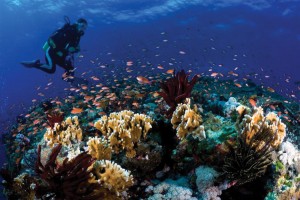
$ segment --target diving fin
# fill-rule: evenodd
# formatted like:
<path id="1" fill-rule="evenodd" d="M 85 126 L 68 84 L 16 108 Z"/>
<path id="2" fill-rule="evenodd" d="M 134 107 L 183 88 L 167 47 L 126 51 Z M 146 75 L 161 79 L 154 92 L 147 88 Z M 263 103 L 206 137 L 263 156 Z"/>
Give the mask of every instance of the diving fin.
<path id="1" fill-rule="evenodd" d="M 40 60 L 38 59 L 39 60 L 29 61 L 24 61 L 19 64 L 21 64 L 26 67 L 28 68 L 32 68 L 35 67 L 36 68 L 41 66 Z"/>

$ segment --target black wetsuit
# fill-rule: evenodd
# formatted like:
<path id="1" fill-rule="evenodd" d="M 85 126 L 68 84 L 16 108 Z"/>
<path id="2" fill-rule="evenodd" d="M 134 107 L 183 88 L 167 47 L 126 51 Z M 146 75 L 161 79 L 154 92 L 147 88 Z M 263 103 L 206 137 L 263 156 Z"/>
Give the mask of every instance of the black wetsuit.
<path id="1" fill-rule="evenodd" d="M 69 75 L 73 75 L 73 71 L 74 67 L 73 62 L 74 59 L 72 54 L 78 52 L 78 50 L 74 52 L 70 53 L 68 50 L 69 47 L 72 47 L 77 48 L 79 45 L 80 39 L 83 34 L 84 33 L 77 30 L 76 24 L 71 25 L 69 24 L 65 24 L 64 26 L 56 31 L 49 37 L 48 42 L 49 48 L 45 49 L 46 53 L 45 58 L 47 65 L 49 65 L 53 67 L 50 69 L 43 68 L 41 67 L 40 69 L 48 73 L 54 73 L 56 70 L 56 65 L 58 65 L 62 67 L 66 70 L 68 76 Z M 51 40 L 54 42 L 55 46 L 51 45 Z M 56 53 L 61 52 L 62 54 L 61 56 Z"/>

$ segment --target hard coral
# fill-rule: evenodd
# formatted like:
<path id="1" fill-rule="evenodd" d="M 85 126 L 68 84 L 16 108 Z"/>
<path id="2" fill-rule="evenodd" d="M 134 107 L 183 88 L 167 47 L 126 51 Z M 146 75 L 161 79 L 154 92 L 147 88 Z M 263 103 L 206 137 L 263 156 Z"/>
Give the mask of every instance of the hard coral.
<path id="1" fill-rule="evenodd" d="M 187 103 L 185 104 L 180 104 L 177 106 L 175 111 L 172 116 L 171 122 L 173 126 L 173 129 L 176 129 L 177 133 L 176 133 L 178 138 L 182 140 L 183 139 L 187 137 L 187 135 L 191 135 L 196 139 L 203 140 L 201 139 L 205 138 L 205 133 L 204 128 L 205 127 L 201 126 L 202 120 L 201 115 L 198 113 L 196 105 L 193 109 L 191 109 L 190 104 L 190 100 L 191 99 L 187 98 Z"/>
<path id="2" fill-rule="evenodd" d="M 249 144 L 252 139 L 255 135 L 259 133 L 260 128 L 271 135 L 267 137 L 272 137 L 271 146 L 275 149 L 277 149 L 282 142 L 284 138 L 286 135 L 286 129 L 285 131 L 286 126 L 278 117 L 274 112 L 269 112 L 265 117 L 264 115 L 263 108 L 261 107 L 254 108 L 252 116 L 248 114 L 249 110 L 247 110 L 247 108 L 243 106 L 239 106 L 237 109 L 238 113 L 243 113 L 241 114 L 240 115 L 240 122 L 237 123 L 237 127 L 240 133 L 240 134 L 245 135 L 246 139 L 246 142 Z M 260 140 L 256 141 L 253 141 L 253 144 L 260 142 L 260 145 L 257 145 L 257 148 L 261 148 L 261 146 L 264 146 L 265 142 L 266 141 Z"/>
<path id="3" fill-rule="evenodd" d="M 90 137 L 87 143 L 88 147 L 87 148 L 88 152 L 91 156 L 97 160 L 110 160 L 111 158 L 112 150 L 107 141 L 103 138 L 94 137 Z"/>
<path id="4" fill-rule="evenodd" d="M 90 173 L 94 160 L 90 155 L 85 152 L 80 154 L 72 160 L 65 159 L 61 164 L 58 164 L 57 159 L 59 153 L 63 145 L 59 144 L 53 148 L 49 158 L 45 164 L 42 163 L 41 156 L 41 146 L 38 147 L 38 157 L 35 170 L 42 180 L 46 181 L 46 185 L 44 186 L 39 185 L 37 188 L 37 196 L 43 199 L 47 196 L 47 198 L 53 197 L 58 200 L 67 199 L 65 200 L 86 199 L 98 199 L 104 195 L 98 189 L 100 184 L 94 183 L 90 183 L 91 177 Z"/>
<path id="5" fill-rule="evenodd" d="M 181 72 L 177 72 L 177 74 L 165 82 L 160 84 L 161 88 L 163 91 L 162 92 L 158 92 L 159 95 L 163 97 L 163 98 L 170 107 L 168 111 L 166 113 L 167 117 L 171 117 L 178 104 L 181 103 L 187 98 L 191 96 L 191 92 L 193 87 L 198 79 L 198 77 L 196 74 L 189 83 L 188 78 L 189 74 L 186 74 L 184 70 L 179 71 Z"/>
<path id="6" fill-rule="evenodd" d="M 144 114 L 135 114 L 131 111 L 127 110 L 123 110 L 125 111 L 110 113 L 109 117 L 105 116 L 101 116 L 103 117 L 93 125 L 100 131 L 109 142 L 109 144 L 113 150 L 114 153 L 118 153 L 125 148 L 126 151 L 126 156 L 130 158 L 134 157 L 136 154 L 134 147 L 139 142 L 142 135 L 145 139 L 147 133 L 152 127 L 151 122 L 152 124 L 152 119 Z"/>
<path id="7" fill-rule="evenodd" d="M 45 134 L 44 133 L 44 138 L 47 143 L 51 148 L 55 144 L 60 144 L 68 146 L 80 142 L 82 139 L 82 130 L 79 125 L 78 117 L 74 116 L 73 118 L 69 117 L 64 121 L 60 124 L 56 123 L 55 124 L 53 128 L 47 128 L 47 130 Z"/>
<path id="8" fill-rule="evenodd" d="M 93 166 L 93 173 L 97 179 L 93 179 L 95 180 L 90 182 L 100 182 L 104 187 L 108 189 L 112 192 L 117 196 L 119 196 L 122 192 L 127 190 L 129 187 L 133 185 L 134 181 L 133 182 L 133 177 L 134 176 L 130 175 L 130 172 L 122 168 L 122 167 L 115 163 L 107 160 L 102 160 L 100 161 L 96 161 Z"/>

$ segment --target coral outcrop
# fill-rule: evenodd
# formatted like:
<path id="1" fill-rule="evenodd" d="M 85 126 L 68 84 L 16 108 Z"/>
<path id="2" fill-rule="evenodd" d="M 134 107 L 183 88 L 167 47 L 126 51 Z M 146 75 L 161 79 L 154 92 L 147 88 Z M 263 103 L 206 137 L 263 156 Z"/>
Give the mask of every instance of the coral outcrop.
<path id="1" fill-rule="evenodd" d="M 201 126 L 202 120 L 201 116 L 198 112 L 197 107 L 195 104 L 193 109 L 191 109 L 190 104 L 190 100 L 191 99 L 187 98 L 187 103 L 185 104 L 179 104 L 174 112 L 172 116 L 171 122 L 173 126 L 173 129 L 176 129 L 176 134 L 178 138 L 182 140 L 183 139 L 187 137 L 187 135 L 192 135 L 193 138 L 197 138 L 197 139 L 201 140 L 206 137 L 205 136 L 204 126 Z"/>
<path id="2" fill-rule="evenodd" d="M 49 127 L 44 135 L 44 139 L 47 143 L 48 146 L 53 147 L 54 144 L 61 144 L 66 146 L 70 146 L 79 142 L 82 141 L 82 130 L 79 125 L 78 116 L 73 116 L 75 117 L 71 117 L 65 118 L 67 119 L 59 124 L 57 123 L 56 122 L 53 128 Z"/>
<path id="3" fill-rule="evenodd" d="M 126 156 L 130 158 L 134 157 L 136 155 L 135 146 L 140 140 L 142 136 L 145 138 L 148 132 L 152 127 L 151 123 L 153 122 L 151 118 L 146 115 L 142 114 L 136 114 L 128 110 L 123 110 L 125 111 L 111 113 L 108 117 L 106 115 L 101 117 L 101 119 L 94 123 L 95 128 L 99 130 L 108 141 L 114 153 L 119 153 L 123 148 L 126 152 Z"/>

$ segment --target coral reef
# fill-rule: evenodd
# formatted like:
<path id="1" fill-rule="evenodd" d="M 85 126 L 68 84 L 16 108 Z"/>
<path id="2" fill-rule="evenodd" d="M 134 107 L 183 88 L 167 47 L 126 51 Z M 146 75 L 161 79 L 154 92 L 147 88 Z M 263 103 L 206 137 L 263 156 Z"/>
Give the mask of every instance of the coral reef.
<path id="1" fill-rule="evenodd" d="M 164 83 L 166 87 L 158 94 L 159 86 L 156 80 L 166 80 L 166 73 L 148 79 L 150 84 L 136 84 L 136 79 L 111 80 L 114 86 L 105 84 L 72 86 L 70 95 L 63 99 L 56 98 L 42 104 L 35 104 L 28 113 L 18 116 L 18 122 L 3 139 L 6 146 L 8 161 L 6 169 L 0 172 L 3 179 L 4 193 L 8 199 L 98 199 L 115 200 L 138 199 L 200 199 L 204 200 L 255 199 L 299 199 L 300 170 L 299 147 L 299 128 L 297 124 L 299 106 L 292 102 L 279 100 L 274 95 L 264 92 L 264 88 L 245 84 L 241 87 L 236 87 L 234 81 L 225 81 L 204 76 L 200 80 L 196 76 L 189 82 L 188 75 L 182 71 Z M 166 108 L 167 103 L 170 107 L 166 116 L 158 113 Z M 193 88 L 193 103 L 186 97 L 190 96 Z M 252 105 L 250 109 L 243 105 Z M 98 78 L 92 76 L 93 82 Z M 195 85 L 196 79 L 200 84 Z M 285 135 L 289 136 L 284 142 Z"/>
<path id="2" fill-rule="evenodd" d="M 131 111 L 125 110 L 118 113 L 114 112 L 109 115 L 109 117 L 105 116 L 101 117 L 101 119 L 97 121 L 94 125 L 104 136 L 108 140 L 111 147 L 114 153 L 118 153 L 125 148 L 126 152 L 126 156 L 130 158 L 134 157 L 137 154 L 134 148 L 136 144 L 140 141 L 141 135 L 145 138 L 147 133 L 152 127 L 151 122 L 152 124 L 152 119 L 144 114 L 135 114 Z"/>
<path id="3" fill-rule="evenodd" d="M 179 104 L 176 108 L 176 109 L 173 113 L 172 117 L 171 122 L 173 126 L 173 129 L 176 129 L 176 134 L 178 138 L 182 140 L 183 139 L 187 137 L 187 135 L 191 135 L 194 138 L 201 140 L 205 137 L 205 133 L 204 128 L 205 127 L 201 126 L 202 120 L 201 116 L 198 112 L 197 110 L 197 106 L 195 104 L 193 109 L 190 108 L 190 100 L 191 99 L 187 98 L 188 103 L 184 104 Z"/>
<path id="4" fill-rule="evenodd" d="M 68 146 L 81 141 L 82 139 L 82 130 L 79 125 L 78 119 L 77 115 L 73 117 L 69 117 L 64 121 L 60 124 L 56 123 L 55 124 L 53 128 L 47 128 L 47 130 L 45 134 L 44 135 L 44 139 L 47 143 L 48 146 L 53 147 L 54 144 L 60 144 Z"/>
<path id="5" fill-rule="evenodd" d="M 198 79 L 198 77 L 196 74 L 189 83 L 188 78 L 189 74 L 186 74 L 184 70 L 180 70 L 182 71 L 176 73 L 176 75 L 171 78 L 167 79 L 166 83 L 161 83 L 160 85 L 162 90 L 164 91 L 157 93 L 161 96 L 162 96 L 165 101 L 169 106 L 170 107 L 168 111 L 167 110 L 166 114 L 169 119 L 179 103 L 183 103 L 185 99 L 191 96 L 191 92 L 194 86 Z"/>

